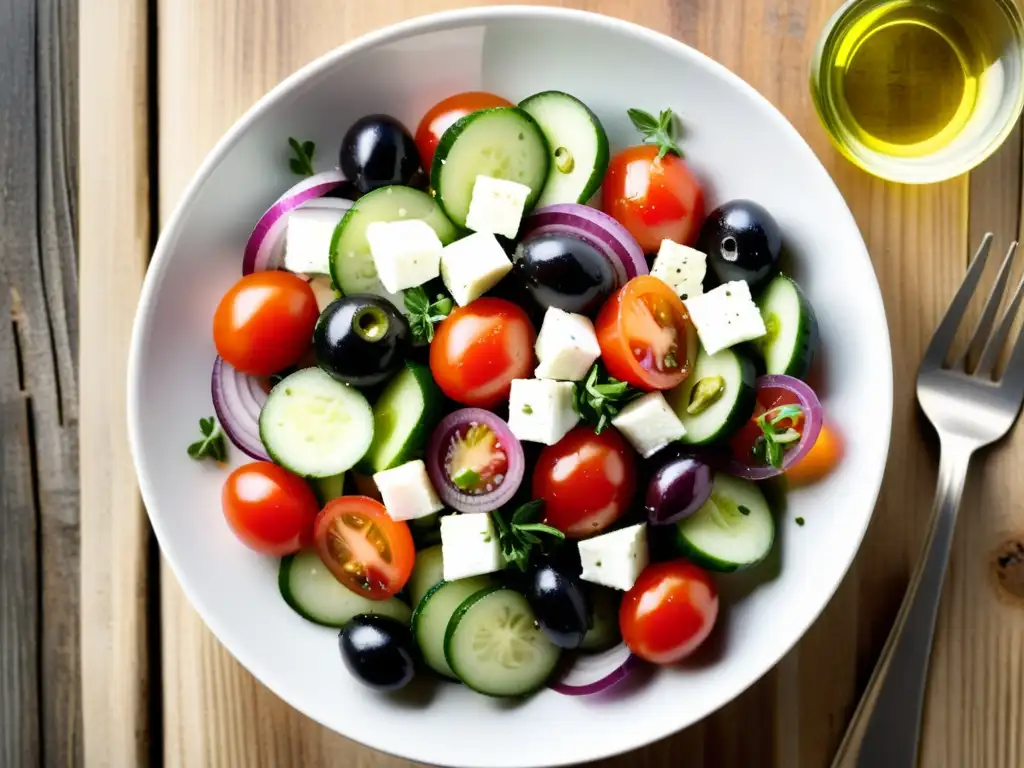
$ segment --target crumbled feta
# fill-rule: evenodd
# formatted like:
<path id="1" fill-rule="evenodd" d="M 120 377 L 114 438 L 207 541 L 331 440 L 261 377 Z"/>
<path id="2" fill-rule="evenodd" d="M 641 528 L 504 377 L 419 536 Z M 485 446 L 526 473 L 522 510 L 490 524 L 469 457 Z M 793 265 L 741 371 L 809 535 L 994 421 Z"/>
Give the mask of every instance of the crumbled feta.
<path id="1" fill-rule="evenodd" d="M 445 515 L 440 519 L 443 577 L 446 582 L 495 572 L 502 569 L 505 563 L 501 553 L 499 538 L 490 514 L 481 512 Z"/>
<path id="2" fill-rule="evenodd" d="M 346 211 L 340 209 L 325 207 L 316 207 L 311 205 L 292 211 L 288 216 L 285 238 L 285 251 L 283 265 L 290 272 L 304 274 L 330 274 L 330 246 L 334 231 Z"/>
<path id="3" fill-rule="evenodd" d="M 457 304 L 463 307 L 488 291 L 512 270 L 512 264 L 502 247 L 493 234 L 480 232 L 470 235 L 445 246 L 441 253 L 440 262 L 440 270 L 443 282 Z"/>
<path id="4" fill-rule="evenodd" d="M 632 588 L 635 582 L 649 561 L 645 524 L 638 524 L 580 541 L 578 545 L 582 568 L 581 579 L 615 589 L 626 591 Z"/>
<path id="5" fill-rule="evenodd" d="M 686 435 L 686 429 L 669 405 L 661 391 L 646 394 L 627 404 L 612 420 L 612 424 L 645 459 L 649 457 L 669 444 Z"/>
<path id="6" fill-rule="evenodd" d="M 705 351 L 710 355 L 739 343 L 756 339 L 766 334 L 766 328 L 760 312 L 752 298 L 748 284 L 744 281 L 733 281 L 719 286 L 705 294 L 694 297 L 684 302 Z"/>
<path id="7" fill-rule="evenodd" d="M 684 300 L 703 294 L 703 281 L 706 275 L 706 255 L 702 252 L 665 238 L 661 244 L 658 254 L 653 263 L 650 274 L 660 279 L 670 286 L 676 294 Z"/>
<path id="8" fill-rule="evenodd" d="M 579 417 L 573 406 L 574 383 L 544 379 L 514 379 L 511 384 L 509 404 L 509 428 L 519 440 L 552 445 L 557 442 L 577 424 Z"/>
<path id="9" fill-rule="evenodd" d="M 443 246 L 434 229 L 424 221 L 415 219 L 388 222 L 371 222 L 366 229 L 366 237 L 379 278 L 385 289 L 391 293 L 421 285 L 438 276 L 441 255 Z"/>
<path id="10" fill-rule="evenodd" d="M 467 228 L 479 232 L 485 232 L 502 235 L 509 238 L 514 238 L 518 231 L 527 201 L 531 191 L 530 187 L 516 182 L 494 178 L 484 175 L 478 175 L 475 180 L 466 221 Z"/>
<path id="11" fill-rule="evenodd" d="M 601 352 L 592 322 L 585 316 L 566 312 L 551 306 L 545 314 L 535 347 L 536 353 L 540 362 L 535 373 L 537 378 L 577 381 L 583 379 L 592 365 L 600 356 Z"/>
<path id="12" fill-rule="evenodd" d="M 392 520 L 401 521 L 423 517 L 443 509 L 443 504 L 439 499 L 430 481 L 423 460 L 414 460 L 390 469 L 375 473 L 372 478 L 379 491 L 384 505 Z"/>

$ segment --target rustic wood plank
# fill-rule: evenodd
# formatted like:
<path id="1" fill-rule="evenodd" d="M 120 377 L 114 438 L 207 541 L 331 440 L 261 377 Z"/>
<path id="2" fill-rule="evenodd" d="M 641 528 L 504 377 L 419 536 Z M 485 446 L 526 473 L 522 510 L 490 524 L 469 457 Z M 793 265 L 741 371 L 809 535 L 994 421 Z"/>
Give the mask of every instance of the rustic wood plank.
<path id="1" fill-rule="evenodd" d="M 4 489 L 0 515 L 4 521 L 2 577 L 4 642 L 0 647 L 1 678 L 0 754 L 6 764 L 81 764 L 81 699 L 77 648 L 79 631 L 78 550 L 76 330 L 75 313 L 77 287 L 74 227 L 74 119 L 66 119 L 66 110 L 75 93 L 75 59 L 74 2 L 0 2 L 0 110 L 7 116 L 0 130 L 0 164 L 5 170 L 0 197 L 0 272 L 2 279 L 0 350 L 0 395 L 4 416 L 0 423 L 4 457 L 1 478 Z"/>
<path id="2" fill-rule="evenodd" d="M 149 187 L 147 3 L 143 0 L 83 0 L 79 13 L 81 94 L 80 109 L 80 238 L 81 266 L 80 331 L 89 348 L 81 356 L 81 382 L 82 610 L 84 618 L 81 647 L 83 678 L 86 763 L 91 766 L 141 766 L 149 763 L 149 653 L 146 612 L 149 529 L 141 506 L 125 432 L 126 397 L 125 372 L 132 321 L 151 244 Z"/>

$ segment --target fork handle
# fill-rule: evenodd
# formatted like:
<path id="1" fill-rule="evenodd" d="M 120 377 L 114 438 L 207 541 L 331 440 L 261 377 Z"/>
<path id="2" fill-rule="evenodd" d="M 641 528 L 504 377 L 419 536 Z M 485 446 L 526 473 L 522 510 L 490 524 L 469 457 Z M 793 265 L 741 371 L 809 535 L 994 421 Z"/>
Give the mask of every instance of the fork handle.
<path id="1" fill-rule="evenodd" d="M 867 686 L 832 764 L 832 768 L 915 768 L 931 648 L 945 574 L 953 541 L 956 519 L 965 484 L 970 457 L 977 446 L 959 438 L 947 438 L 942 441 L 936 497 L 922 557 L 910 581 L 895 621 Z"/>

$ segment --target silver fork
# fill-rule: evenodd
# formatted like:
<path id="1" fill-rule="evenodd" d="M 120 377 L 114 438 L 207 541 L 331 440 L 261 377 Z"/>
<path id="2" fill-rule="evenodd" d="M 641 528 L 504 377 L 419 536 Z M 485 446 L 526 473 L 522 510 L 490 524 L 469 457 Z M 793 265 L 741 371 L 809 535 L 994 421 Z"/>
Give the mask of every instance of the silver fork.
<path id="1" fill-rule="evenodd" d="M 999 380 L 993 380 L 994 368 L 1024 294 L 1023 277 L 994 333 L 993 329 L 1018 244 L 1010 246 L 967 348 L 949 367 L 945 364 L 958 329 L 983 272 L 994 238 L 989 232 L 979 248 L 963 282 L 927 348 L 917 376 L 917 400 L 938 433 L 941 451 L 936 496 L 922 557 L 910 581 L 904 599 L 871 678 L 833 762 L 831 768 L 915 768 L 930 654 L 941 594 L 969 463 L 974 452 L 1006 435 L 1018 417 L 1024 397 L 1024 332 L 1017 337 L 1007 367 Z M 969 374 L 969 362 L 978 361 Z"/>

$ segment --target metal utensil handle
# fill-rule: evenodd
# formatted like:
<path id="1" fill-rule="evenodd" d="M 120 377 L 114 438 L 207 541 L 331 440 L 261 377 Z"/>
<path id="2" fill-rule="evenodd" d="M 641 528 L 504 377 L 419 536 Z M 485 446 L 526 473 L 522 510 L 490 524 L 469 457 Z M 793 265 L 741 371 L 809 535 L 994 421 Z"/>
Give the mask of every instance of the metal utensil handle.
<path id="1" fill-rule="evenodd" d="M 953 541 L 957 514 L 966 480 L 969 461 L 976 446 L 960 438 L 947 436 L 942 442 L 938 480 L 933 512 L 921 560 L 911 579 L 897 616 L 867 687 L 832 764 L 832 768 L 915 768 L 931 648 L 945 574 Z"/>

